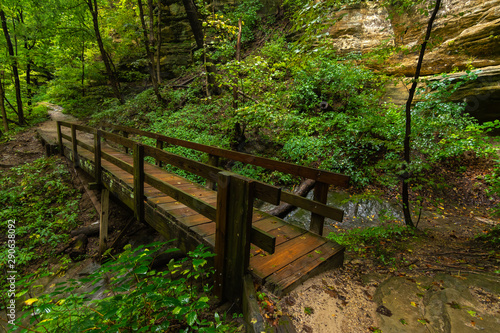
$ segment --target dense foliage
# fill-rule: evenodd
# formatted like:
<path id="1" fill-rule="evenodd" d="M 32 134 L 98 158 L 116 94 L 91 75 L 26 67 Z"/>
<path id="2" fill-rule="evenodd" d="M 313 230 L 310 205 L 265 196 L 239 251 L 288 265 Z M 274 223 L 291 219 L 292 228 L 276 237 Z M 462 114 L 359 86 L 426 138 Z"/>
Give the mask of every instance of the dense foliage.
<path id="1" fill-rule="evenodd" d="M 23 317 L 29 317 L 33 328 L 29 331 L 42 332 L 92 331 L 97 332 L 119 331 L 124 332 L 162 332 L 166 331 L 185 332 L 234 332 L 237 328 L 225 322 L 224 316 L 217 314 L 207 315 L 206 310 L 210 307 L 209 302 L 213 269 L 207 266 L 207 259 L 214 256 L 201 246 L 189 253 L 189 257 L 181 260 L 172 259 L 164 269 L 157 271 L 151 268 L 154 259 L 160 254 L 167 254 L 178 250 L 172 248 L 160 251 L 167 243 L 154 243 L 132 249 L 129 244 L 118 257 L 105 262 L 99 269 L 82 279 L 58 283 L 53 292 L 26 299 L 25 306 L 28 311 Z M 95 286 L 91 292 L 79 292 L 78 288 L 84 285 L 91 285 Z M 19 327 L 13 326 L 12 330 Z"/>
<path id="2" fill-rule="evenodd" d="M 55 158 L 46 159 L 42 158 L 31 163 L 12 168 L 6 172 L 2 172 L 0 179 L 0 230 L 3 235 L 7 235 L 7 221 L 16 220 L 16 244 L 18 248 L 16 264 L 19 269 L 33 261 L 40 258 L 47 259 L 55 253 L 59 244 L 69 240 L 69 231 L 76 227 L 78 222 L 79 200 L 79 195 L 70 181 L 70 176 L 64 164 L 62 164 Z M 2 248 L 0 255 L 0 271 L 7 263 L 7 248 Z M 41 248 L 46 246 L 52 251 Z"/>

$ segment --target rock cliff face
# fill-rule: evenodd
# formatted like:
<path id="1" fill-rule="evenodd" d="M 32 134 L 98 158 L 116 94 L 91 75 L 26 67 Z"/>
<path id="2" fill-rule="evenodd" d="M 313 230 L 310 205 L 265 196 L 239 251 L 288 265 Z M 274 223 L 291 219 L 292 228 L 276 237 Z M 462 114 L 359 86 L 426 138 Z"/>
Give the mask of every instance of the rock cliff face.
<path id="1" fill-rule="evenodd" d="M 487 120 L 499 117 L 500 91 L 500 0 L 442 0 L 442 6 L 434 23 L 430 44 L 425 55 L 421 75 L 433 75 L 457 70 L 462 71 L 471 66 L 481 70 L 477 81 L 460 90 L 454 97 L 455 100 L 464 100 L 468 102 L 468 111 L 479 118 Z M 424 36 L 429 16 L 417 9 L 409 14 L 398 14 L 398 7 L 388 8 L 381 7 L 377 1 L 367 1 L 344 8 L 332 16 L 332 24 L 329 29 L 332 47 L 343 53 L 357 53 L 364 54 L 389 46 L 401 47 L 404 51 L 395 52 L 388 58 L 375 57 L 365 64 L 369 67 L 380 72 L 410 77 L 414 75 L 420 44 Z M 191 50 L 195 45 L 191 29 L 181 0 L 162 0 L 163 41 L 162 48 L 162 65 L 167 71 L 174 66 L 184 66 L 192 62 Z M 407 90 L 401 83 L 394 87 L 389 87 L 387 97 L 398 105 L 406 102 Z M 279 2 L 275 0 L 262 0 L 269 15 L 274 13 Z M 234 4 L 234 0 L 219 0 L 219 5 Z M 431 5 L 435 2 L 430 0 L 426 3 Z"/>
<path id="2" fill-rule="evenodd" d="M 483 120 L 499 119 L 500 111 L 500 0 L 442 0 L 442 6 L 434 23 L 430 45 L 425 55 L 421 75 L 433 75 L 458 70 L 465 70 L 471 66 L 480 69 L 479 78 L 476 82 L 465 87 L 455 94 L 454 99 L 467 101 L 469 112 Z M 413 76 L 418 58 L 418 48 L 424 37 L 429 16 L 417 10 L 409 14 L 400 15 L 396 7 L 386 9 L 381 7 L 374 1 L 367 1 L 364 3 L 345 8 L 334 15 L 338 22 L 332 25 L 329 30 L 332 46 L 342 53 L 356 52 L 364 54 L 386 46 L 404 47 L 406 51 L 396 52 L 382 61 L 368 61 L 367 65 L 377 71 L 404 76 Z M 406 87 L 400 84 L 388 91 L 388 97 L 396 103 L 404 103 L 407 97 Z M 427 2 L 432 5 L 434 1 Z"/>
<path id="3" fill-rule="evenodd" d="M 430 48 L 426 54 L 422 70 L 422 75 L 428 75 L 451 71 L 455 68 L 464 69 L 470 65 L 479 68 L 490 66 L 500 65 L 500 0 L 444 0 L 433 27 Z M 387 9 L 381 7 L 374 1 L 367 2 L 341 10 L 334 16 L 341 19 L 329 29 L 333 47 L 344 53 L 351 52 L 358 52 L 365 53 L 386 45 L 406 47 L 408 54 L 400 52 L 387 59 L 383 65 L 372 65 L 387 72 L 397 74 L 413 75 L 419 50 L 413 47 L 420 45 L 424 36 L 429 15 L 424 15 L 418 9 L 409 14 L 399 15 L 396 7 Z"/>

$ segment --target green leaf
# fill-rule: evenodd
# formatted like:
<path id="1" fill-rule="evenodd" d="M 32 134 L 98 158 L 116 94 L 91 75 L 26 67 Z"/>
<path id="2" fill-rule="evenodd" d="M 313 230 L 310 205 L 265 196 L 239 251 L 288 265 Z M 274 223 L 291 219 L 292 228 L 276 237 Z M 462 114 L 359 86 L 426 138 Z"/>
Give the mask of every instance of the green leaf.
<path id="1" fill-rule="evenodd" d="M 132 271 L 133 274 L 146 274 L 149 269 L 148 266 L 143 265 L 139 267 Z"/>
<path id="2" fill-rule="evenodd" d="M 193 325 L 196 321 L 197 317 L 197 313 L 193 311 L 186 315 L 186 319 L 189 326 L 193 326 Z"/>

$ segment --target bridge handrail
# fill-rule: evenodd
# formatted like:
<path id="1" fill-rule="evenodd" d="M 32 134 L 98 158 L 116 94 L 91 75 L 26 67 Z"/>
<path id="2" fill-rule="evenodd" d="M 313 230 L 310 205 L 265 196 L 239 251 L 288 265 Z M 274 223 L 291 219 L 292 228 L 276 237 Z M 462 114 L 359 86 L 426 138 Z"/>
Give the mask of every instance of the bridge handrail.
<path id="1" fill-rule="evenodd" d="M 302 175 L 306 174 L 316 181 L 314 201 L 285 191 L 281 192 L 281 201 L 300 207 L 311 212 L 311 231 L 322 234 L 325 217 L 338 221 L 343 221 L 343 210 L 326 205 L 326 197 L 329 184 L 320 180 L 339 179 L 343 182 L 350 177 L 318 169 L 295 165 L 288 163 L 255 156 L 182 140 L 119 125 L 106 124 L 106 127 L 122 132 L 125 136 L 104 131 L 100 131 L 102 137 L 108 140 L 124 146 L 126 150 L 132 149 L 136 141 L 129 139 L 128 134 L 135 134 L 157 139 L 157 148 L 144 144 L 146 155 L 155 158 L 159 162 L 164 162 L 193 173 L 204 178 L 213 183 L 217 182 L 217 174 L 223 170 L 215 166 L 197 161 L 165 151 L 160 148 L 159 141 L 192 149 L 207 153 L 211 155 L 232 159 L 259 166 L 271 166 L 270 170 L 276 170 L 281 171 L 286 169 L 287 173 L 294 175 Z M 280 204 L 276 201 L 278 188 L 255 180 L 256 186 L 256 197 L 262 200 L 275 205 Z M 131 173 L 131 166 L 103 152 L 102 157 Z M 66 122 L 60 122 L 61 125 L 92 134 L 95 129 L 90 127 Z M 90 151 L 89 147 L 77 140 L 77 144 Z M 71 141 L 69 136 L 61 134 L 63 138 Z M 301 172 L 292 172 L 297 169 Z"/>
<path id="2" fill-rule="evenodd" d="M 57 125 L 59 144 L 65 139 L 72 143 L 73 161 L 78 166 L 76 149 L 77 145 L 95 154 L 95 181 L 100 184 L 100 156 L 130 174 L 134 176 L 134 198 L 135 202 L 134 211 L 138 220 L 143 220 L 144 202 L 138 198 L 144 198 L 144 183 L 150 185 L 211 220 L 216 220 L 216 208 L 170 184 L 144 172 L 144 158 L 149 156 L 211 180 L 218 181 L 218 174 L 224 170 L 143 144 L 137 142 L 119 135 L 77 124 L 60 121 Z M 275 205 L 279 204 L 281 191 L 278 187 L 249 179 L 247 180 L 253 183 L 255 197 Z M 123 161 L 101 150 L 100 145 L 101 138 L 103 138 L 133 150 L 133 164 Z M 251 237 L 253 243 L 269 253 L 274 253 L 275 237 L 253 226 Z M 77 139 L 76 130 L 94 134 L 94 147 L 87 144 Z M 69 136 L 60 131 L 61 126 L 71 128 L 73 134 Z"/>
<path id="3" fill-rule="evenodd" d="M 266 168 L 269 170 L 284 172 L 293 175 L 315 180 L 316 184 L 314 190 L 314 200 L 307 199 L 289 192 L 282 191 L 281 201 L 288 203 L 307 210 L 311 212 L 311 230 L 321 235 L 323 231 L 324 221 L 325 217 L 338 221 L 342 221 L 344 213 L 343 210 L 326 205 L 328 188 L 329 184 L 346 187 L 349 181 L 349 177 L 344 175 L 334 173 L 324 170 L 307 167 L 233 151 L 183 140 L 120 125 L 116 125 L 105 123 L 104 126 L 120 132 L 126 137 L 130 134 L 134 134 L 151 138 L 158 140 L 156 146 L 162 150 L 164 143 L 180 146 L 209 154 L 209 161 L 211 156 L 216 156 L 249 164 Z"/>
<path id="4" fill-rule="evenodd" d="M 135 134 L 155 139 L 167 143 L 188 148 L 216 156 L 257 166 L 263 167 L 269 170 L 284 172 L 293 175 L 321 182 L 332 185 L 347 187 L 349 180 L 348 176 L 319 169 L 302 166 L 286 162 L 278 161 L 267 158 L 252 155 L 207 145 L 192 142 L 145 131 L 120 125 L 106 124 L 104 126 L 126 133 Z"/>

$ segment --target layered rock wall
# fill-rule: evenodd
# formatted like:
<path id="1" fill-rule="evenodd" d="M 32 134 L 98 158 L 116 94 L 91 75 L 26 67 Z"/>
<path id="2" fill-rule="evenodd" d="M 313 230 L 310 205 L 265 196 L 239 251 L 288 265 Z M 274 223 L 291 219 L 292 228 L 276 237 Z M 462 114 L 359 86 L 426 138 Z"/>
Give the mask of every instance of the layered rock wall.
<path id="1" fill-rule="evenodd" d="M 467 111 L 484 121 L 500 118 L 500 0 L 444 0 L 433 26 L 431 40 L 424 58 L 421 75 L 432 75 L 454 71 L 463 71 L 469 68 L 479 68 L 478 80 L 462 88 L 452 97 L 456 100 L 466 101 L 468 105 Z M 374 51 L 390 46 L 400 47 L 399 51 L 394 52 L 391 56 L 384 58 L 375 52 L 372 59 L 363 60 L 368 67 L 384 73 L 410 77 L 414 75 L 418 57 L 419 47 L 423 40 L 430 14 L 423 11 L 427 6 L 431 12 L 434 1 L 430 1 L 410 13 L 400 14 L 397 7 L 387 8 L 382 7 L 375 1 L 367 1 L 363 3 L 344 8 L 333 15 L 332 22 L 336 21 L 329 29 L 332 46 L 341 53 L 349 53 L 354 52 L 367 55 Z M 408 97 L 407 87 L 400 83 L 393 87 L 388 87 L 387 99 L 402 105 Z M 458 73 L 454 76 L 459 77 L 465 73 Z"/>

